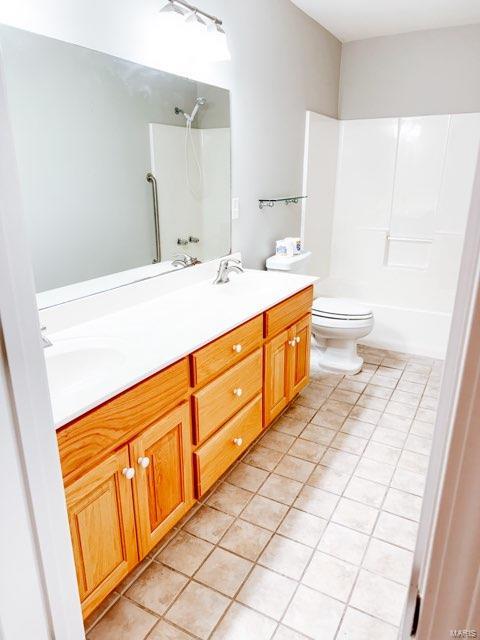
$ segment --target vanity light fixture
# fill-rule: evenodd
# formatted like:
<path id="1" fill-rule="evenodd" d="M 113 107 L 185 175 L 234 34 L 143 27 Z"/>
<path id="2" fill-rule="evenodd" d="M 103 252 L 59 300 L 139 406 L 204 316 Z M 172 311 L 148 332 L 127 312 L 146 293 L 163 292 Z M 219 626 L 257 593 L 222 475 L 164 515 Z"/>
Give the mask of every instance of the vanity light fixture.
<path id="1" fill-rule="evenodd" d="M 218 18 L 206 13 L 198 8 L 181 0 L 167 0 L 160 10 L 160 14 L 165 16 L 174 15 L 182 19 L 180 26 L 189 28 L 184 30 L 185 39 L 195 52 L 195 56 L 200 51 L 208 62 L 221 61 L 227 61 L 231 59 L 226 37 L 222 21 Z"/>

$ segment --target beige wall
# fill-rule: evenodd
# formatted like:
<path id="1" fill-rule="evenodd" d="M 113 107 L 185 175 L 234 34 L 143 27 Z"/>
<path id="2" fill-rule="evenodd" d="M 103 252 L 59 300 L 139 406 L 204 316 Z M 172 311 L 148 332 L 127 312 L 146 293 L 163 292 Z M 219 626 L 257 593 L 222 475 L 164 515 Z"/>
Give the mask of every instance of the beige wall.
<path id="1" fill-rule="evenodd" d="M 202 0 L 201 8 L 218 16 L 224 21 L 233 61 L 185 71 L 191 77 L 231 89 L 232 125 L 232 195 L 240 198 L 240 219 L 233 222 L 233 247 L 242 251 L 248 267 L 263 267 L 265 259 L 274 251 L 274 239 L 300 234 L 301 206 L 277 207 L 260 212 L 257 199 L 286 195 L 299 195 L 302 189 L 303 151 L 306 109 L 337 117 L 341 43 L 288 0 Z M 17 0 L 0 6 L 0 22 L 26 29 L 123 57 L 150 66 L 162 68 L 158 55 L 158 34 L 155 28 L 155 20 L 161 3 L 156 0 L 84 0 Z"/>
<path id="2" fill-rule="evenodd" d="M 476 112 L 480 112 L 480 24 L 469 26 L 416 32 L 405 34 L 367 39 L 344 44 L 342 51 L 341 80 L 339 107 L 340 118 L 346 119 Z"/>

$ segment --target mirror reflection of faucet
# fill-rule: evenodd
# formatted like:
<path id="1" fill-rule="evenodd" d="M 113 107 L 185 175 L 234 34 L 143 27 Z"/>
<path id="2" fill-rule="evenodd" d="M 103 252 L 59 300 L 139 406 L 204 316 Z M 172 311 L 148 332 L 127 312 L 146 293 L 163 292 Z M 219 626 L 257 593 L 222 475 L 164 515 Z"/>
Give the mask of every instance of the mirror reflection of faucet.
<path id="1" fill-rule="evenodd" d="M 184 238 L 178 238 L 177 241 L 177 245 L 184 246 L 185 246 L 191 243 L 196 244 L 200 242 L 200 238 L 193 236 L 190 235 L 188 239 Z"/>
<path id="2" fill-rule="evenodd" d="M 181 253 L 174 256 L 172 262 L 172 266 L 177 267 L 186 267 L 193 266 L 201 263 L 197 258 L 185 253 Z"/>
<path id="3" fill-rule="evenodd" d="M 42 326 L 40 329 L 40 334 L 43 348 L 45 348 L 53 346 L 53 344 L 49 338 L 45 335 L 46 327 L 47 326 Z"/>

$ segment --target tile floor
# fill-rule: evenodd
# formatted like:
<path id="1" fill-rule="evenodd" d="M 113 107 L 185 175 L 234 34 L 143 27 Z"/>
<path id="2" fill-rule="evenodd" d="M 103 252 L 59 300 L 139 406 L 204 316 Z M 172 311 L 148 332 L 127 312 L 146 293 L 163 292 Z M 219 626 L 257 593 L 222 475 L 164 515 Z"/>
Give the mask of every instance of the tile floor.
<path id="1" fill-rule="evenodd" d="M 360 347 L 366 364 L 356 377 L 322 374 L 316 363 L 317 351 L 312 352 L 312 381 L 287 411 L 228 474 L 189 514 L 86 622 L 88 640 L 303 640 L 395 640 L 406 595 L 436 410 L 442 364 L 427 358 Z"/>

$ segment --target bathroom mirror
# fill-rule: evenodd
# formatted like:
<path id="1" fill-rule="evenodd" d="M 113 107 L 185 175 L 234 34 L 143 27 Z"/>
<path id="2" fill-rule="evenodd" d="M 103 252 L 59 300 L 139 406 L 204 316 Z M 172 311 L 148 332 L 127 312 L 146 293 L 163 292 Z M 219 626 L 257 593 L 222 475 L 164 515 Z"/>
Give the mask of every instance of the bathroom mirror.
<path id="1" fill-rule="evenodd" d="M 72 299 L 93 290 L 87 281 L 101 283 L 106 288 L 182 268 L 182 264 L 172 265 L 175 254 L 186 253 L 203 262 L 227 254 L 230 249 L 230 104 L 228 91 L 71 44 L 9 27 L 0 25 L 0 44 L 24 210 L 31 247 L 37 293 L 64 287 L 65 299 Z M 41 303 L 53 297 L 43 294 L 38 297 Z"/>

